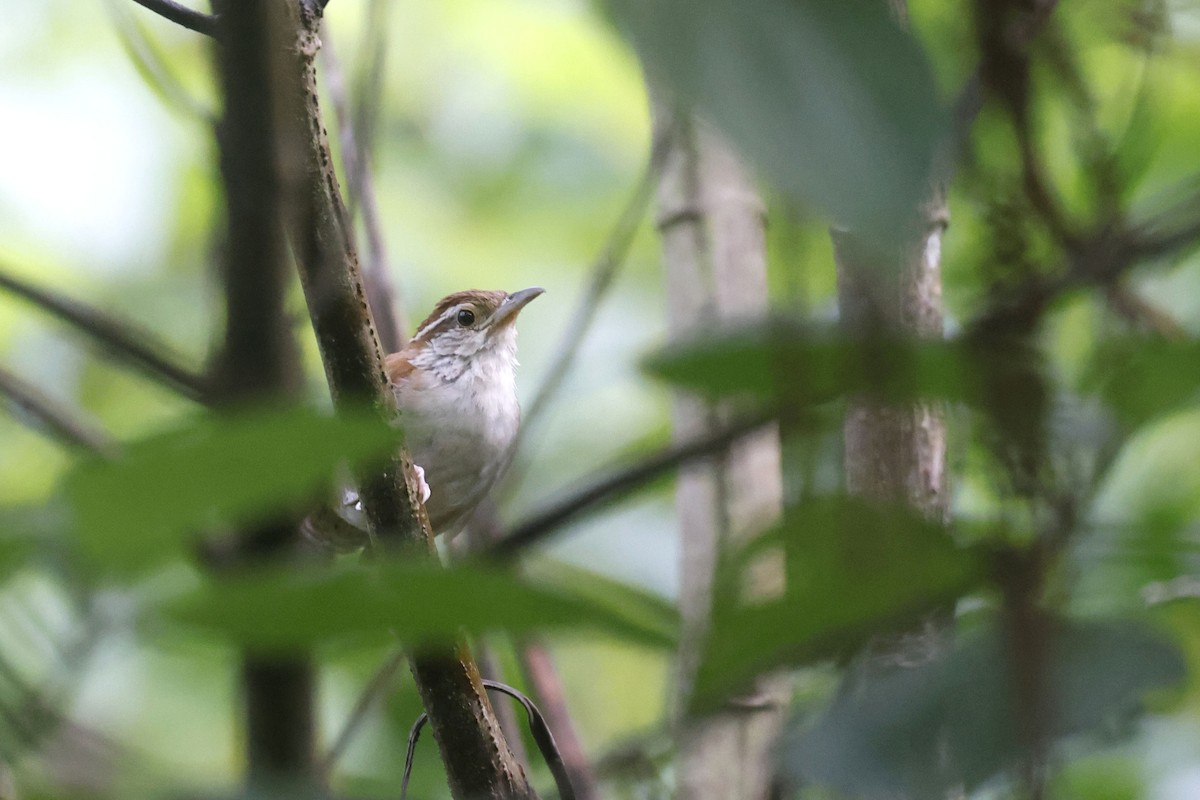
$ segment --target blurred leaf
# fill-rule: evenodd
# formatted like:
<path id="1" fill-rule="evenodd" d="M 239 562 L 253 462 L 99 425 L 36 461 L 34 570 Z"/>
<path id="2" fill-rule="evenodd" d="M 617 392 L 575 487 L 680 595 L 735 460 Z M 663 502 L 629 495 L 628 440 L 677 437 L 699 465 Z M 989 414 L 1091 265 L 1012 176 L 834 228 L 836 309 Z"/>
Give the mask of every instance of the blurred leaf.
<path id="1" fill-rule="evenodd" d="M 783 769 L 790 778 L 827 785 L 849 794 L 906 794 L 912 796 L 937 796 L 958 785 L 968 792 L 1015 761 L 1022 752 L 1013 685 L 1011 640 L 995 628 L 962 638 L 952 652 L 923 666 L 852 678 L 814 726 L 788 736 L 783 751 Z M 1178 648 L 1138 623 L 1120 621 L 1088 622 L 1051 622 L 1047 680 L 1048 700 L 1044 709 L 1021 709 L 1029 713 L 1039 713 L 1052 738 L 1081 733 L 1124 722 L 1138 711 L 1141 697 L 1149 691 L 1175 684 L 1186 676 L 1186 667 Z"/>
<path id="2" fill-rule="evenodd" d="M 935 398 L 971 401 L 981 395 L 973 376 L 980 372 L 962 341 L 922 341 L 899 339 L 851 339 L 832 328 L 821 329 L 784 319 L 775 319 L 670 346 L 646 360 L 645 369 L 679 386 L 712 397 L 747 394 L 766 400 L 780 399 L 799 404 L 820 403 L 848 393 L 867 393 L 883 401 L 901 402 L 922 398 Z"/>
<path id="3" fill-rule="evenodd" d="M 888 241 L 915 218 L 915 211 L 928 190 L 931 161 L 945 121 L 930 67 L 918 42 L 898 25 L 886 3 L 866 0 L 608 0 L 619 27 L 630 37 L 653 79 L 664 82 L 713 120 L 772 182 L 798 200 L 819 206 L 836 222 L 876 241 Z"/>
<path id="4" fill-rule="evenodd" d="M 198 591 L 168 604 L 164 610 L 171 619 L 216 630 L 237 644 L 267 651 L 307 648 L 329 639 L 357 635 L 393 635 L 411 644 L 450 640 L 461 632 L 480 633 L 495 631 L 526 632 L 549 628 L 575 630 L 586 627 L 629 641 L 657 647 L 672 647 L 676 628 L 664 626 L 662 618 L 633 608 L 619 609 L 566 590 L 540 587 L 505 573 L 466 567 L 442 568 L 437 565 L 386 564 L 373 568 L 358 568 L 336 573 L 326 571 L 304 572 L 284 568 L 245 577 L 212 580 Z"/>
<path id="5" fill-rule="evenodd" d="M 527 564 L 524 570 L 524 574 L 548 588 L 556 588 L 602 608 L 610 609 L 613 613 L 638 619 L 646 626 L 660 630 L 664 637 L 674 639 L 679 629 L 680 619 L 676 605 L 659 595 L 588 569 L 562 561 L 544 559 L 541 565 Z"/>
<path id="6" fill-rule="evenodd" d="M 982 578 L 984 565 L 978 552 L 957 547 L 941 526 L 921 518 L 904 508 L 875 506 L 849 497 L 811 498 L 788 511 L 781 526 L 752 544 L 748 551 L 730 563 L 736 573 L 747 557 L 777 546 L 787 554 L 786 589 L 781 598 L 753 605 L 741 605 L 732 596 L 716 602 L 709 644 L 695 681 L 693 710 L 706 711 L 758 673 L 781 665 L 805 663 L 848 653 L 874 634 L 903 627 L 948 604 L 977 585 Z M 736 586 L 741 582 L 723 575 L 723 586 Z"/>
<path id="7" fill-rule="evenodd" d="M 98 565 L 118 569 L 143 568 L 178 553 L 185 536 L 209 525 L 255 523 L 317 496 L 341 464 L 357 464 L 383 456 L 397 446 L 401 433 L 374 415 L 332 417 L 309 409 L 270 410 L 235 417 L 203 416 L 179 428 L 126 446 L 117 461 L 91 460 L 80 465 L 66 477 L 65 488 L 75 514 L 75 525 L 86 552 Z"/>
<path id="8" fill-rule="evenodd" d="M 1121 420 L 1132 428 L 1165 414 L 1200 401 L 1200 341 L 1175 342 L 1144 338 L 1129 338 L 1109 341 L 1101 345 L 1085 379 L 1086 385 L 1102 394 Z"/>

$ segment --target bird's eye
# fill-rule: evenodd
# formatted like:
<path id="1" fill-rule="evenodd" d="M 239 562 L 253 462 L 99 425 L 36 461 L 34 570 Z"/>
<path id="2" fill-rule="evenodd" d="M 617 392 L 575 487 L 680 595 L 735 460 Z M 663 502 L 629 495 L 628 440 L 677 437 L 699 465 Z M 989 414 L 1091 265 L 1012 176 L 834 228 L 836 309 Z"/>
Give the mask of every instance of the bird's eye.
<path id="1" fill-rule="evenodd" d="M 476 318 L 474 312 L 468 309 L 461 309 L 457 315 L 457 320 L 460 325 L 464 327 L 470 326 L 474 323 Z"/>

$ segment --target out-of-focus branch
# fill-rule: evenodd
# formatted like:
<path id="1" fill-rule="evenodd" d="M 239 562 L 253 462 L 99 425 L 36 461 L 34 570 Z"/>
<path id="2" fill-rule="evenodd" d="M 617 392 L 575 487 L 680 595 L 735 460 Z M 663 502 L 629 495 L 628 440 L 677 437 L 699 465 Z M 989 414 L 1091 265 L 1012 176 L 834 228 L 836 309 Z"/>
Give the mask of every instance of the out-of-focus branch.
<path id="1" fill-rule="evenodd" d="M 181 112 L 189 117 L 211 124 L 214 120 L 211 111 L 185 88 L 173 70 L 165 61 L 160 50 L 123 0 L 107 0 L 113 22 L 127 55 L 138 71 L 167 107 Z"/>
<path id="2" fill-rule="evenodd" d="M 193 10 L 173 0 L 133 0 L 134 2 L 166 19 L 187 29 L 212 37 L 217 36 L 218 21 L 217 17 Z"/>
<path id="3" fill-rule="evenodd" d="M 108 456 L 115 455 L 115 445 L 105 433 L 91 423 L 84 421 L 74 412 L 6 369 L 0 368 L 0 395 L 6 396 L 16 407 L 35 420 L 52 437 L 68 445 Z"/>
<path id="4" fill-rule="evenodd" d="M 564 770 L 579 800 L 597 800 L 600 796 L 596 779 L 567 708 L 566 698 L 561 679 L 552 661 L 549 650 L 540 639 L 531 638 L 518 642 L 518 653 L 525 678 L 539 702 L 549 730 L 554 731 Z"/>
<path id="5" fill-rule="evenodd" d="M 371 707 L 390 687 L 397 672 L 407 659 L 402 648 L 396 648 L 376 671 L 360 694 L 321 764 L 321 772 L 327 782 L 337 763 L 348 748 L 350 743 L 361 728 Z"/>
<path id="6" fill-rule="evenodd" d="M 383 238 L 375 189 L 367 160 L 368 155 L 359 136 L 350 112 L 346 83 L 340 62 L 333 51 L 330 33 L 326 25 L 323 29 L 321 57 L 331 100 L 334 108 L 344 172 L 347 180 L 351 209 L 360 204 L 366 241 L 366 261 L 363 272 L 368 299 L 382 345 L 387 352 L 396 352 L 404 345 L 409 323 L 402 304 L 398 300 Z"/>
<path id="7" fill-rule="evenodd" d="M 57 317 L 95 340 L 113 357 L 136 367 L 153 379 L 198 402 L 207 402 L 209 388 L 206 379 L 180 365 L 179 360 L 150 334 L 100 311 L 51 290 L 38 287 L 5 271 L 0 271 L 0 289 L 25 300 Z"/>
<path id="8" fill-rule="evenodd" d="M 285 205 L 302 180 L 290 157 L 300 147 L 299 136 L 288 122 L 296 116 L 297 99 L 284 88 L 292 62 L 288 49 L 293 43 L 286 7 L 293 0 L 220 0 L 217 65 L 225 108 L 217 132 L 226 209 L 227 250 L 222 273 L 226 318 L 225 336 L 217 363 L 215 400 L 225 408 L 295 397 L 300 387 L 299 356 L 285 312 L 285 296 L 289 280 L 287 247 L 284 231 Z M 242 657 L 247 782 L 251 793 L 282 787 L 299 794 L 315 786 L 315 698 L 313 669 L 309 655 L 302 651 L 266 655 L 249 650 Z M 296 520 L 281 515 L 242 533 L 242 559 L 247 562 L 278 561 L 293 555 L 298 536 Z"/>
<path id="9" fill-rule="evenodd" d="M 559 348 L 546 371 L 546 377 L 537 391 L 524 416 L 522 434 L 538 421 L 549 403 L 560 389 L 586 335 L 590 329 L 598 309 L 613 284 L 616 274 L 627 258 L 638 229 L 650 206 L 670 143 L 670 135 L 658 135 L 652 143 L 650 156 L 641 177 L 591 266 L 587 285 L 583 290 L 570 317 L 569 327 L 560 340 Z"/>
<path id="10" fill-rule="evenodd" d="M 1185 327 L 1169 313 L 1143 297 L 1126 285 L 1117 284 L 1108 288 L 1106 295 L 1109 307 L 1117 314 L 1134 324 L 1142 327 L 1165 339 L 1173 341 L 1184 341 L 1189 335 Z"/>
<path id="11" fill-rule="evenodd" d="M 982 70 L 979 66 L 959 91 L 953 107 L 953 129 L 949 152 L 945 154 L 936 181 L 947 186 L 962 154 L 967 148 L 971 130 L 984 104 Z M 1022 50 L 1028 47 L 1047 22 L 1057 4 L 1057 0 L 1037 0 L 1016 23 L 1008 29 L 1009 44 L 1014 48 Z"/>
<path id="12" fill-rule="evenodd" d="M 371 403 L 387 415 L 394 413 L 393 396 L 383 371 L 381 350 L 360 274 L 349 221 L 333 166 L 318 99 L 314 63 L 318 50 L 319 8 L 278 0 L 287 7 L 293 40 L 285 48 L 292 62 L 285 81 L 297 115 L 287 122 L 301 139 L 304 189 L 295 196 L 289 226 L 308 307 L 335 405 L 342 408 Z M 421 651 L 409 655 L 412 671 L 437 739 L 453 795 L 458 798 L 523 798 L 535 796 L 522 769 L 513 757 L 482 686 L 478 669 L 464 645 L 453 650 Z M 370 529 L 379 543 L 418 558 L 434 559 L 432 536 L 407 452 L 400 452 L 379 470 L 358 477 L 359 493 Z"/>
<path id="13" fill-rule="evenodd" d="M 679 742 L 678 771 L 679 795 L 697 800 L 733 798 L 764 800 L 769 796 L 772 763 L 787 704 L 790 680 L 784 673 L 758 675 L 746 682 L 743 693 L 717 712 L 700 718 L 686 714 L 719 598 L 718 569 L 724 553 L 745 545 L 777 522 L 782 512 L 781 444 L 777 425 L 766 425 L 734 441 L 719 456 L 682 472 L 676 480 L 675 503 L 680 541 L 680 610 L 682 625 L 677 671 L 674 722 Z M 657 219 L 663 259 L 670 340 L 684 341 L 698 333 L 762 317 L 768 310 L 766 210 L 750 172 L 729 143 L 688 108 L 661 97 L 653 105 L 654 128 L 670 145 L 657 190 Z M 677 389 L 672 396 L 672 430 L 676 442 L 721 432 L 736 407 Z M 782 562 L 760 563 L 735 579 L 745 592 L 731 600 L 757 602 L 783 591 Z"/>
<path id="14" fill-rule="evenodd" d="M 732 422 L 723 428 L 680 444 L 671 445 L 631 466 L 600 478 L 565 496 L 511 529 L 505 537 L 486 551 L 486 556 L 503 559 L 513 558 L 521 551 L 551 536 L 566 524 L 606 503 L 643 488 L 651 481 L 690 463 L 722 453 L 739 440 L 772 423 L 774 415 L 759 415 Z"/>

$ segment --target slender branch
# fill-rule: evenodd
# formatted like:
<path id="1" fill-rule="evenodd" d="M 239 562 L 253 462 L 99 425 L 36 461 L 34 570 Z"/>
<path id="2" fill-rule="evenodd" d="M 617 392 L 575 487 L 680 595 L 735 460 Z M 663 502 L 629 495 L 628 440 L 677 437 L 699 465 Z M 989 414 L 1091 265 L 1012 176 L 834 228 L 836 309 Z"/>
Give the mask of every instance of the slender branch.
<path id="1" fill-rule="evenodd" d="M 328 27 L 324 25 L 322 36 L 323 47 L 321 53 L 326 79 L 337 122 L 343 169 L 347 179 L 350 209 L 360 204 L 366 240 L 366 262 L 363 273 L 372 314 L 377 324 L 381 343 L 387 352 L 396 352 L 403 346 L 405 333 L 409 328 L 409 322 L 403 310 L 403 303 L 398 303 L 383 236 L 374 184 L 367 162 L 367 153 L 350 112 L 346 84 L 339 59 L 335 56 Z"/>
<path id="2" fill-rule="evenodd" d="M 59 293 L 35 286 L 4 271 L 0 271 L 0 289 L 25 300 L 69 324 L 95 340 L 111 355 L 138 368 L 151 378 L 168 386 L 188 398 L 200 402 L 207 402 L 209 388 L 205 379 L 180 364 L 178 359 L 150 334 Z"/>
<path id="3" fill-rule="evenodd" d="M 541 415 L 549 402 L 560 389 L 586 335 L 590 329 L 600 304 L 612 286 L 617 272 L 627 258 L 639 227 L 646 214 L 654 194 L 665 159 L 670 150 L 670 135 L 659 135 L 653 143 L 647 164 L 636 186 L 591 266 L 588 283 L 582 292 L 570 317 L 570 326 L 561 339 L 559 348 L 546 371 L 546 377 L 532 400 L 524 418 L 523 431 L 528 429 Z"/>
<path id="4" fill-rule="evenodd" d="M 1185 341 L 1189 336 L 1187 329 L 1168 312 L 1145 298 L 1127 286 L 1119 284 L 1108 287 L 1106 295 L 1109 307 L 1132 324 L 1139 325 L 1170 341 Z"/>
<path id="5" fill-rule="evenodd" d="M 530 546 L 550 536 L 567 523 L 594 509 L 601 503 L 612 501 L 642 488 L 650 481 L 692 462 L 722 453 L 737 441 L 772 422 L 774 415 L 759 415 L 736 421 L 724 428 L 681 444 L 669 446 L 633 466 L 601 478 L 570 494 L 513 528 L 505 538 L 487 550 L 485 557 L 509 559 Z"/>
<path id="6" fill-rule="evenodd" d="M 367 713 L 375 702 L 390 686 L 396 673 L 406 660 L 406 655 L 402 648 L 396 648 L 376 671 L 360 694 L 324 759 L 321 766 L 321 772 L 327 781 L 338 762 L 361 727 L 366 718 Z"/>
<path id="7" fill-rule="evenodd" d="M 528 723 L 533 737 L 556 782 L 560 800 L 577 800 L 571 778 L 559 752 L 556 741 L 540 710 L 525 694 L 506 684 L 499 681 L 484 679 L 483 684 L 488 689 L 501 692 L 517 700 L 526 711 Z M 415 749 L 421 732 L 428 719 L 427 714 L 421 714 L 410 730 L 408 741 L 400 794 L 401 800 L 405 800 L 415 755 Z"/>
<path id="8" fill-rule="evenodd" d="M 286 49 L 292 60 L 287 89 L 296 106 L 296 116 L 287 122 L 303 137 L 304 190 L 296 195 L 289 226 L 302 284 L 334 403 L 339 409 L 371 403 L 384 414 L 394 414 L 394 398 L 382 368 L 382 354 L 359 270 L 349 222 L 332 162 L 320 107 L 313 63 L 319 48 L 318 30 L 320 11 L 308 4 L 283 3 L 291 17 L 294 40 Z M 515 762 L 486 695 L 477 668 L 463 644 L 452 650 L 423 650 L 410 655 L 410 665 L 441 752 L 452 794 L 457 798 L 523 798 L 536 796 L 519 764 Z M 415 558 L 434 559 L 433 540 L 408 454 L 402 450 L 377 470 L 358 476 L 359 493 L 369 528 L 380 544 Z"/>
<path id="9" fill-rule="evenodd" d="M 212 124 L 214 115 L 200 100 L 192 96 L 163 57 L 161 52 L 143 26 L 134 17 L 134 13 L 125 5 L 124 0 L 107 0 L 108 7 L 123 46 L 130 60 L 149 86 L 167 106 L 183 113 L 190 117 Z"/>
<path id="10" fill-rule="evenodd" d="M 173 0 L 133 0 L 134 2 L 166 19 L 187 29 L 212 37 L 216 37 L 218 21 L 217 17 L 193 10 Z"/>
<path id="11" fill-rule="evenodd" d="M 39 423 L 41 428 L 54 438 L 68 445 L 93 452 L 112 456 L 115 452 L 114 443 L 107 435 L 93 425 L 79 418 L 73 411 L 7 370 L 0 368 L 0 394 L 8 397 L 12 403 Z"/>
<path id="12" fill-rule="evenodd" d="M 568 776 L 579 800 L 598 800 L 600 795 L 596 780 L 568 710 L 563 685 L 546 645 L 537 638 L 529 638 L 520 643 L 518 652 L 524 675 L 538 700 L 545 716 L 549 729 L 556 732 L 556 740 L 564 771 Z"/>

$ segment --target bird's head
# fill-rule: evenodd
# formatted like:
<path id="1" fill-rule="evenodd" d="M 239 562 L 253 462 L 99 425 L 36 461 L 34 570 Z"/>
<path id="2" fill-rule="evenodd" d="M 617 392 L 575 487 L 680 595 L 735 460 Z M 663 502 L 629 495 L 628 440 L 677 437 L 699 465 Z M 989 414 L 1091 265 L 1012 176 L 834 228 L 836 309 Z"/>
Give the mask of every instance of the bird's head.
<path id="1" fill-rule="evenodd" d="M 433 311 L 422 323 L 406 349 L 415 363 L 428 366 L 441 366 L 439 373 L 458 373 L 463 365 L 455 362 L 469 361 L 495 355 L 515 363 L 516 339 L 515 321 L 521 310 L 545 291 L 534 286 L 511 294 L 501 291 L 469 290 L 449 295 L 438 302 Z"/>

